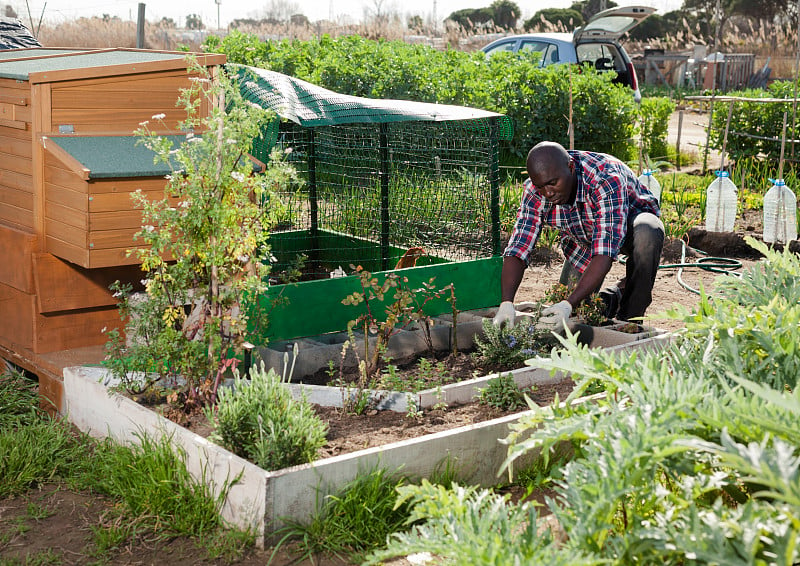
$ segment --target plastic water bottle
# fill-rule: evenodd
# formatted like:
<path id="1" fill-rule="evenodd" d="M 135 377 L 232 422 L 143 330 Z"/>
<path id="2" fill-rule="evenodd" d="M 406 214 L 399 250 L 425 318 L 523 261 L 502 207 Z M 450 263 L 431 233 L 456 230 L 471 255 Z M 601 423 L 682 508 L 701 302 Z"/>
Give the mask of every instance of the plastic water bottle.
<path id="1" fill-rule="evenodd" d="M 767 192 L 764 198 L 763 240 L 768 243 L 786 243 L 797 238 L 797 213 L 796 196 L 785 184 L 784 179 L 775 179 L 772 186 Z"/>
<path id="2" fill-rule="evenodd" d="M 645 186 L 654 195 L 656 199 L 660 202 L 661 191 L 661 187 L 659 182 L 653 175 L 653 170 L 647 169 L 638 177 L 639 182 Z"/>
<path id="3" fill-rule="evenodd" d="M 707 188 L 706 199 L 706 230 L 710 232 L 733 232 L 737 209 L 737 186 L 730 180 L 728 171 L 715 171 L 716 177 Z"/>

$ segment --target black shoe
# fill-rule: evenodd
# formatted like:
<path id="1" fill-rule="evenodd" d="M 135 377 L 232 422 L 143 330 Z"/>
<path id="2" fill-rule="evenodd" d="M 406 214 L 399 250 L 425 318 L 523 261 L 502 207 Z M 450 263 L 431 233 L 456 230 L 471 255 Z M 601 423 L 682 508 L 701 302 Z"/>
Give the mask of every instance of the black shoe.
<path id="1" fill-rule="evenodd" d="M 614 319 L 616 316 L 621 302 L 622 294 L 617 286 L 613 286 L 601 290 L 598 294 L 605 304 L 605 310 L 604 315 L 609 319 Z"/>

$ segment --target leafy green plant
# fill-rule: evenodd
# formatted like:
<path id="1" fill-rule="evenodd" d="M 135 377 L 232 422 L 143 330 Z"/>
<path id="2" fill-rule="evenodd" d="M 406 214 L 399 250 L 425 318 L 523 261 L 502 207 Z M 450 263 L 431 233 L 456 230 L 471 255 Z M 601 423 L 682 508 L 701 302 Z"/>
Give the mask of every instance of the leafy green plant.
<path id="1" fill-rule="evenodd" d="M 263 367 L 251 369 L 249 380 L 236 376 L 232 388 L 220 390 L 216 406 L 206 409 L 206 415 L 214 427 L 212 438 L 228 449 L 267 470 L 275 470 L 290 466 L 309 462 L 315 459 L 319 448 L 326 442 L 327 426 L 314 412 L 306 398 L 294 399 L 290 390 L 284 386 L 280 376 L 271 369 L 267 372 Z"/>
<path id="2" fill-rule="evenodd" d="M 579 552 L 568 550 L 566 559 L 557 561 L 545 560 L 545 552 L 552 540 L 547 531 L 541 534 L 537 532 L 537 511 L 531 504 L 509 504 L 508 495 L 501 496 L 487 490 L 453 484 L 451 488 L 432 484 L 423 479 L 421 485 L 400 486 L 398 502 L 407 504 L 411 511 L 407 524 L 410 528 L 393 534 L 388 542 L 387 548 L 374 551 L 368 556 L 365 564 L 380 564 L 391 558 L 420 554 L 436 557 L 447 562 L 466 564 L 526 564 L 541 563 L 562 565 L 573 564 L 589 564 Z M 553 557 L 556 552 L 551 552 L 548 557 Z"/>
<path id="3" fill-rule="evenodd" d="M 188 116 L 179 126 L 188 133 L 183 143 L 174 147 L 172 139 L 158 134 L 163 114 L 153 116 L 154 125 L 144 122 L 137 133 L 141 142 L 155 153 L 155 160 L 171 166 L 163 200 L 151 200 L 142 192 L 133 193 L 137 204 L 142 209 L 143 227 L 135 236 L 142 246 L 131 252 L 142 262 L 146 299 L 134 301 L 129 287 L 117 286 L 127 342 L 116 329 L 108 334 L 109 365 L 124 384 L 133 371 L 149 380 L 181 375 L 187 384 L 169 399 L 190 409 L 213 402 L 222 375 L 236 364 L 247 335 L 247 320 L 258 315 L 247 300 L 265 288 L 268 269 L 266 240 L 271 222 L 280 207 L 272 191 L 295 182 L 297 176 L 276 151 L 264 175 L 253 174 L 253 165 L 246 156 L 270 114 L 243 101 L 237 87 L 222 74 L 212 81 L 206 69 L 191 66 L 199 78 L 180 94 L 180 102 Z M 205 99 L 210 109 L 208 117 L 199 114 Z M 133 383 L 134 387 L 147 389 L 148 383 Z M 270 203 L 268 207 L 260 207 L 261 201 Z"/>
<path id="4" fill-rule="evenodd" d="M 524 395 L 521 389 L 517 386 L 511 373 L 507 373 L 488 380 L 486 388 L 480 388 L 476 397 L 479 403 L 493 407 L 502 410 L 509 410 L 527 407 L 527 403 Z"/>
<path id="5" fill-rule="evenodd" d="M 657 562 L 676 566 L 688 563 L 793 564 L 800 560 L 800 499 L 797 488 L 800 436 L 795 425 L 800 414 L 796 359 L 789 359 L 800 339 L 795 310 L 800 296 L 800 260 L 788 251 L 780 254 L 759 246 L 766 259 L 745 272 L 740 281 L 727 275 L 716 283 L 717 294 L 704 298 L 697 312 L 678 312 L 687 328 L 660 351 L 622 355 L 578 345 L 575 337 L 559 338 L 563 348 L 553 350 L 549 359 L 537 358 L 538 367 L 571 375 L 576 386 L 564 404 L 522 414 L 508 435 L 508 469 L 523 456 L 536 456 L 546 471 L 558 460 L 554 498 L 547 501 L 555 523 L 569 538 L 556 544 L 546 531 L 530 538 L 519 534 L 537 518 L 518 518 L 523 507 L 507 508 L 489 504 L 481 515 L 476 503 L 490 500 L 488 492 L 428 487 L 400 489 L 413 502 L 411 519 L 418 522 L 410 531 L 394 534 L 386 550 L 373 553 L 372 562 L 417 551 L 463 563 L 482 563 L 487 555 L 498 563 L 592 564 Z M 603 392 L 590 402 L 577 400 L 599 382 Z M 566 463 L 560 451 L 566 446 L 573 448 Z M 487 527 L 498 538 L 488 547 Z M 782 289 L 777 299 L 769 290 Z"/>
<path id="6" fill-rule="evenodd" d="M 642 99 L 639 106 L 640 118 L 640 130 L 639 134 L 642 154 L 646 160 L 653 159 L 666 159 L 669 155 L 669 149 L 667 145 L 667 138 L 669 119 L 675 108 L 675 103 L 666 97 L 647 97 Z"/>
<path id="7" fill-rule="evenodd" d="M 596 293 L 589 297 L 580 303 L 573 313 L 575 317 L 589 325 L 598 326 L 607 320 L 605 313 L 605 305 L 602 299 Z M 572 287 L 560 283 L 556 283 L 547 290 L 544 295 L 544 301 L 548 304 L 555 304 L 567 298 L 572 293 Z"/>
<path id="8" fill-rule="evenodd" d="M 362 305 L 363 312 L 355 319 L 348 322 L 348 332 L 357 327 L 363 328 L 365 381 L 371 381 L 380 367 L 382 355 L 387 351 L 390 337 L 398 330 L 416 322 L 426 331 L 431 319 L 423 310 L 429 301 L 440 298 L 445 291 L 453 288 L 449 286 L 436 291 L 432 278 L 421 287 L 416 289 L 407 288 L 408 278 L 392 273 L 382 276 L 382 281 L 360 266 L 351 266 L 359 278 L 361 289 L 342 300 L 342 304 L 356 306 Z M 371 348 L 369 338 L 373 334 L 376 338 L 376 344 Z M 384 308 L 379 312 L 379 305 Z"/>

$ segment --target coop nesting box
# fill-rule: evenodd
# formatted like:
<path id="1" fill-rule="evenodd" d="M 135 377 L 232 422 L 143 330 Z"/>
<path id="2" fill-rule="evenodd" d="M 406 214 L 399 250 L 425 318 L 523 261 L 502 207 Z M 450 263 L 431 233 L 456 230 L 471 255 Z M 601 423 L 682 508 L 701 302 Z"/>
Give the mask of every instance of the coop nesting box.
<path id="1" fill-rule="evenodd" d="M 175 107 L 181 91 L 191 84 L 186 54 L 125 49 L 83 50 L 36 48 L 0 51 L 0 251 L 3 261 L 0 267 L 0 345 L 19 354 L 25 349 L 38 353 L 101 344 L 107 339 L 101 329 L 121 326 L 115 302 L 107 286 L 113 281 L 138 282 L 142 275 L 126 252 L 134 246 L 133 234 L 141 228 L 141 212 L 134 209 L 130 193 L 138 189 L 162 199 L 166 170 L 153 165 L 153 154 L 135 142 L 134 130 L 155 114 L 165 113 L 163 135 L 180 135 L 178 123 L 187 117 L 184 110 Z M 224 55 L 198 55 L 198 63 L 212 68 L 224 63 Z"/>
<path id="2" fill-rule="evenodd" d="M 401 267 L 411 289 L 435 277 L 434 283 L 439 289 L 453 282 L 459 310 L 498 305 L 502 246 L 499 213 L 499 145 L 513 134 L 511 121 L 503 115 L 471 108 L 397 100 L 379 100 L 343 95 L 273 71 L 240 66 L 231 68 L 239 75 L 241 91 L 247 100 L 275 112 L 278 117 L 252 149 L 255 157 L 266 162 L 273 147 L 289 152 L 287 157 L 303 176 L 304 186 L 281 196 L 288 209 L 271 233 L 272 285 L 263 300 L 270 310 L 269 328 L 259 330 L 270 339 L 286 339 L 343 330 L 359 311 L 340 302 L 349 294 L 361 288 L 351 266 L 360 266 L 373 273 L 385 274 Z M 285 272 L 303 256 L 302 281 L 283 284 Z M 443 298 L 427 305 L 428 314 L 448 313 L 452 307 Z M 409 261 L 409 253 L 422 248 L 424 254 Z"/>

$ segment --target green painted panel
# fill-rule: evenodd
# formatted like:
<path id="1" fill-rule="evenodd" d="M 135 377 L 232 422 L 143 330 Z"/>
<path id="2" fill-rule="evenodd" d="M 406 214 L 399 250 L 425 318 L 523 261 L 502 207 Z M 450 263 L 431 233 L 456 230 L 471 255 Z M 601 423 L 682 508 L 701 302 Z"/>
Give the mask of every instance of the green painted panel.
<path id="1" fill-rule="evenodd" d="M 328 273 L 340 267 L 349 273 L 353 271 L 349 265 L 360 265 L 365 269 L 372 272 L 381 271 L 380 243 L 331 231 L 320 230 L 316 249 L 312 242 L 310 231 L 297 230 L 270 234 L 269 242 L 272 255 L 275 259 L 272 266 L 272 274 L 276 275 L 285 270 L 294 262 L 299 253 L 308 256 L 309 271 L 316 274 Z M 391 245 L 387 264 L 393 267 L 408 249 Z M 446 263 L 444 259 L 427 255 L 419 258 L 417 262 L 418 266 Z M 317 262 L 312 267 L 311 262 Z"/>
<path id="2" fill-rule="evenodd" d="M 340 303 L 346 296 L 361 290 L 358 276 L 345 277 L 272 286 L 266 294 L 260 298 L 261 307 L 270 312 L 268 327 L 254 332 L 254 339 L 275 341 L 317 335 L 346 329 L 348 321 L 355 319 L 365 310 L 364 305 L 350 306 Z M 500 301 L 500 274 L 502 266 L 502 257 L 496 256 L 490 258 L 410 268 L 394 272 L 408 279 L 407 286 L 417 288 L 435 276 L 434 285 L 438 289 L 454 282 L 457 307 L 460 311 L 497 306 Z M 436 315 L 451 312 L 451 305 L 443 298 L 426 304 L 427 314 Z M 388 272 L 379 272 L 376 276 L 385 277 Z M 270 307 L 271 302 L 278 300 L 276 306 Z M 381 313 L 384 307 L 379 305 Z"/>

